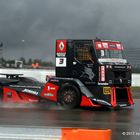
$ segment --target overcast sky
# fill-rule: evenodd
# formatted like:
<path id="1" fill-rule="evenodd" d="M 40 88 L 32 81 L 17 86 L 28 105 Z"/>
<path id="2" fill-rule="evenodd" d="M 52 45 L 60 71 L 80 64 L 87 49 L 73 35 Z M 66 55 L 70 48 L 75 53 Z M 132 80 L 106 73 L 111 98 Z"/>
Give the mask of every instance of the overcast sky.
<path id="1" fill-rule="evenodd" d="M 113 39 L 122 41 L 125 45 L 125 47 L 139 47 L 140 37 L 140 0 L 0 0 L 0 39 L 4 44 L 4 49 L 3 56 L 6 58 L 12 58 L 16 59 L 22 56 L 29 58 L 40 58 L 44 60 L 54 60 L 55 55 L 54 57 L 55 40 L 59 38 L 87 38 L 91 39 L 97 37 L 104 39 Z"/>

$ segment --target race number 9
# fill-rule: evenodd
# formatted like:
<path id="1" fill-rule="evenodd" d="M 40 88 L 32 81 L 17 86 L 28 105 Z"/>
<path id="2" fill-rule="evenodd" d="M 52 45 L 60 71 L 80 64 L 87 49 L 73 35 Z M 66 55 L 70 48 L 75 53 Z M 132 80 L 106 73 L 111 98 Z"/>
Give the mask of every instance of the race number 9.
<path id="1" fill-rule="evenodd" d="M 66 67 L 66 58 L 60 57 L 62 58 L 56 58 L 56 67 Z"/>

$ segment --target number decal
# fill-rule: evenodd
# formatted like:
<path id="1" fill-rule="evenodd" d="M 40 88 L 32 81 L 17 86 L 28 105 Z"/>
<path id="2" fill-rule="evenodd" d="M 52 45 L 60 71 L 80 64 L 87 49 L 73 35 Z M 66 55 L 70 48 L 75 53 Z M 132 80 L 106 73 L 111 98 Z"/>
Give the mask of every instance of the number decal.
<path id="1" fill-rule="evenodd" d="M 60 65 L 64 63 L 64 58 L 61 58 L 60 57 L 59 62 Z"/>
<path id="2" fill-rule="evenodd" d="M 66 67 L 66 58 L 63 57 L 59 58 L 57 56 L 56 61 L 56 67 Z"/>

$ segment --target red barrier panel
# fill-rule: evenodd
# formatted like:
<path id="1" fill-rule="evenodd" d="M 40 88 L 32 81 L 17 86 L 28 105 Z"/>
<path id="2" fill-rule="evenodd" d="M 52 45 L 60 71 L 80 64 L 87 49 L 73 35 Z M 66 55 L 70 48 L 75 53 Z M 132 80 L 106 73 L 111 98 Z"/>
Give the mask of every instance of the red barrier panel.
<path id="1" fill-rule="evenodd" d="M 112 131 L 109 129 L 105 130 L 101 130 L 87 129 L 77 129 L 71 128 L 73 129 L 67 128 L 62 128 L 62 136 L 61 140 L 111 140 Z"/>

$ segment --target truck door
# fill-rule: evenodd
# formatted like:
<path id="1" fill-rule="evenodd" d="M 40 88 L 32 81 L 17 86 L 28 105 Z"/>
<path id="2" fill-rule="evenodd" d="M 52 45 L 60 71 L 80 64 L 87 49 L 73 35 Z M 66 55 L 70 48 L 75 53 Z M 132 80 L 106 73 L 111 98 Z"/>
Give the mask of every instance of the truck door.
<path id="1" fill-rule="evenodd" d="M 74 78 L 78 78 L 79 79 L 85 84 L 95 84 L 94 77 L 95 79 L 95 71 L 94 73 L 95 65 L 95 60 L 93 54 L 93 45 L 92 41 L 75 41 L 73 45 L 74 45 L 74 58 L 72 71 L 71 71 Z"/>

